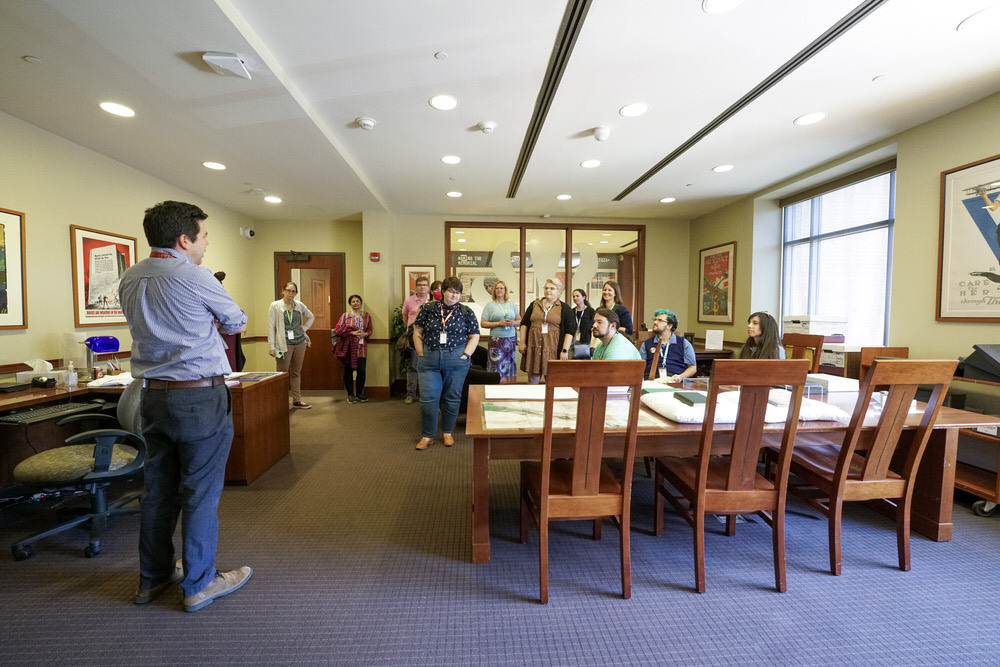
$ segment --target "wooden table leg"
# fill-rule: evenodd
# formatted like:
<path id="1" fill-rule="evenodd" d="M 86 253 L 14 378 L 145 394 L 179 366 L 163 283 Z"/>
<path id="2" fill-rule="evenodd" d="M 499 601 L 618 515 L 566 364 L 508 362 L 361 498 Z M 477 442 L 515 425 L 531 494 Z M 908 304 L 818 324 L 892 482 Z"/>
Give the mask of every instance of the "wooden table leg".
<path id="1" fill-rule="evenodd" d="M 472 563 L 488 563 L 490 559 L 490 546 L 489 471 L 490 443 L 489 438 L 474 438 L 473 468 L 473 484 L 472 495 L 473 499 L 472 516 Z"/>
<path id="2" fill-rule="evenodd" d="M 958 438 L 958 428 L 934 429 L 931 434 L 918 471 L 912 504 L 911 523 L 912 529 L 936 541 L 951 541 L 953 533 L 952 515 Z"/>

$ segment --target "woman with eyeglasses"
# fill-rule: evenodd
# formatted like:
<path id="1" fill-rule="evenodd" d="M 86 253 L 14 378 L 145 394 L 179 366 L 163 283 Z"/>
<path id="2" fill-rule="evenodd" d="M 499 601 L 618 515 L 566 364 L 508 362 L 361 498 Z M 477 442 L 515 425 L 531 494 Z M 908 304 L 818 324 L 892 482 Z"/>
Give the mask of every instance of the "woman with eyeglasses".
<path id="1" fill-rule="evenodd" d="M 778 336 L 779 329 L 775 320 L 768 312 L 760 311 L 749 315 L 747 328 L 748 337 L 740 352 L 740 359 L 786 359 L 786 354 Z"/>
<path id="2" fill-rule="evenodd" d="M 627 308 L 622 301 L 622 293 L 621 288 L 618 282 L 614 280 L 605 281 L 602 292 L 601 306 L 610 309 L 619 317 L 620 324 L 617 330 L 630 338 L 633 334 L 634 330 L 632 317 Z"/>
<path id="3" fill-rule="evenodd" d="M 491 290 L 492 300 L 485 305 L 480 322 L 483 327 L 490 329 L 490 339 L 488 345 L 488 356 L 487 369 L 500 375 L 500 383 L 512 383 L 516 381 L 517 370 L 516 363 L 518 308 L 517 304 L 509 301 L 506 282 L 498 280 Z"/>
<path id="4" fill-rule="evenodd" d="M 414 322 L 414 351 L 417 356 L 422 434 L 416 445 L 416 450 L 425 450 L 432 442 L 437 432 L 439 412 L 443 434 L 443 444 L 448 447 L 454 445 L 453 431 L 458 415 L 464 381 L 469 370 L 471 357 L 480 339 L 479 321 L 472 309 L 458 302 L 463 288 L 461 280 L 456 277 L 446 277 L 441 285 L 442 300 L 430 302 L 422 306 Z"/>
<path id="5" fill-rule="evenodd" d="M 289 372 L 290 392 L 294 408 L 309 409 L 311 405 L 301 400 L 301 371 L 306 351 L 312 342 L 306 333 L 316 319 L 313 313 L 300 301 L 295 298 L 298 293 L 297 283 L 287 282 L 283 289 L 283 297 L 270 305 L 268 315 L 268 333 L 269 355 L 275 358 L 278 372 Z"/>
<path id="6" fill-rule="evenodd" d="M 563 283 L 557 278 L 550 278 L 545 281 L 543 290 L 544 296 L 529 305 L 520 322 L 520 341 L 517 348 L 521 355 L 521 370 L 528 374 L 529 383 L 538 384 L 542 376 L 546 375 L 548 362 L 553 359 L 569 359 L 576 324 L 572 308 L 558 298 L 563 290 Z"/>
<path id="7" fill-rule="evenodd" d="M 373 329 L 370 314 L 363 310 L 363 303 L 360 295 L 354 294 L 348 298 L 349 310 L 341 315 L 333 332 L 337 337 L 337 343 L 334 352 L 343 365 L 343 377 L 348 403 L 369 402 L 364 392 L 366 377 L 366 364 L 368 347 L 366 339 L 372 335 Z"/>

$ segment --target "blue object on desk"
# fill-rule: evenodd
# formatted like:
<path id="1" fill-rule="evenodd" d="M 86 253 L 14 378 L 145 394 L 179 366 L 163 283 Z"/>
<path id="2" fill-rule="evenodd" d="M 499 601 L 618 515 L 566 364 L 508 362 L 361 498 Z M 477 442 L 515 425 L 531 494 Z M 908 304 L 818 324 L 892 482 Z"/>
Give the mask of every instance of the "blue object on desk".
<path id="1" fill-rule="evenodd" d="M 113 336 L 95 336 L 85 339 L 84 344 L 94 353 L 101 354 L 115 352 L 119 352 L 119 340 Z"/>

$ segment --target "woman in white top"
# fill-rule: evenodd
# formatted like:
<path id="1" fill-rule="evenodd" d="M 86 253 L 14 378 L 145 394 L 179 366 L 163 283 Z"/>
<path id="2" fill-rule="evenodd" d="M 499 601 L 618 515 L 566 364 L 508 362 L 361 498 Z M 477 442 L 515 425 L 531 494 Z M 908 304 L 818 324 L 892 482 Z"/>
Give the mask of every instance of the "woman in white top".
<path id="1" fill-rule="evenodd" d="M 301 400 L 301 372 L 306 350 L 311 345 L 311 341 L 306 333 L 315 320 L 313 313 L 300 301 L 295 298 L 299 290 L 295 282 L 287 282 L 283 289 L 283 298 L 271 303 L 268 314 L 268 331 L 269 355 L 276 358 L 277 371 L 288 372 L 290 377 L 290 391 L 294 408 L 309 409 L 311 405 Z"/>

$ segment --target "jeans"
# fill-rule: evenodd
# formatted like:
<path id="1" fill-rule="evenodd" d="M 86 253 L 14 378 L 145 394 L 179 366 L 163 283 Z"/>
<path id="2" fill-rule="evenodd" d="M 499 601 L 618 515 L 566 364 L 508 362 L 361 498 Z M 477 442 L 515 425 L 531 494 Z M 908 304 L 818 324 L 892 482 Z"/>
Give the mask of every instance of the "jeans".
<path id="1" fill-rule="evenodd" d="M 416 360 L 419 378 L 422 437 L 433 437 L 437 434 L 438 414 L 440 408 L 442 433 L 452 433 L 458 416 L 463 385 L 470 366 L 470 359 L 461 359 L 464 352 L 464 345 L 452 349 L 430 350 L 424 347 L 424 355 Z"/>
<path id="2" fill-rule="evenodd" d="M 140 562 L 140 589 L 148 589 L 169 579 L 173 573 L 175 557 L 173 538 L 179 516 L 182 528 L 184 578 L 181 584 L 185 597 L 198 593 L 214 579 L 219 526 L 217 510 L 224 483 L 225 469 L 234 431 L 231 413 L 231 397 L 225 384 L 212 387 L 163 390 L 143 389 L 141 402 L 142 430 L 148 448 L 144 466 L 145 494 L 141 504 L 139 548 Z"/>

